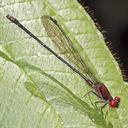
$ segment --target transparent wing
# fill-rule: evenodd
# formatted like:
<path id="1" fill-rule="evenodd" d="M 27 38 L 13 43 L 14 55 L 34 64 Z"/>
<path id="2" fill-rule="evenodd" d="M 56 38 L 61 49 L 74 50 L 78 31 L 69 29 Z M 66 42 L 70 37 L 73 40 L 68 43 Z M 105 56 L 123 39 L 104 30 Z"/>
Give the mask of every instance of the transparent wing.
<path id="1" fill-rule="evenodd" d="M 90 71 L 89 67 L 84 61 L 78 51 L 74 46 L 72 41 L 70 39 L 65 33 L 60 25 L 58 25 L 57 21 L 52 18 L 48 16 L 43 16 L 42 19 L 43 24 L 48 35 L 54 43 L 57 48 L 64 56 L 64 57 L 68 59 L 68 61 L 72 63 L 75 67 L 76 68 L 82 73 L 89 79 L 93 82 L 97 82 L 95 75 Z"/>

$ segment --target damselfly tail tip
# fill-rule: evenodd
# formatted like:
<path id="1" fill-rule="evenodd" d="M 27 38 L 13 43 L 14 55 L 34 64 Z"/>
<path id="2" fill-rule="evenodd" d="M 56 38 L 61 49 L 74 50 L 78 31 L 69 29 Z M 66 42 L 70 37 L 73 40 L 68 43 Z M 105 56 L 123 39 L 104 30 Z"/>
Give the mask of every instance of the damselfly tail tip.
<path id="1" fill-rule="evenodd" d="M 6 17 L 11 21 L 13 22 L 15 19 L 14 17 L 8 14 Z"/>
<path id="2" fill-rule="evenodd" d="M 6 17 L 12 22 L 16 24 L 20 23 L 19 22 L 17 19 L 12 16 L 8 14 Z"/>

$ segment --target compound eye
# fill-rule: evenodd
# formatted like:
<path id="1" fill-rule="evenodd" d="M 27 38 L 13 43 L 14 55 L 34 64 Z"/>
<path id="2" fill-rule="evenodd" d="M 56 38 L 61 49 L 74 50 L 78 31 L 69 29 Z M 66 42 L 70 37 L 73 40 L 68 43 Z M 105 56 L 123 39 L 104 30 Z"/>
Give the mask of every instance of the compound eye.
<path id="1" fill-rule="evenodd" d="M 111 100 L 109 103 L 110 107 L 113 108 L 118 107 L 119 104 L 118 103 L 116 100 Z"/>
<path id="2" fill-rule="evenodd" d="M 117 96 L 113 99 L 115 100 L 119 102 L 120 102 L 120 98 L 121 97 Z"/>

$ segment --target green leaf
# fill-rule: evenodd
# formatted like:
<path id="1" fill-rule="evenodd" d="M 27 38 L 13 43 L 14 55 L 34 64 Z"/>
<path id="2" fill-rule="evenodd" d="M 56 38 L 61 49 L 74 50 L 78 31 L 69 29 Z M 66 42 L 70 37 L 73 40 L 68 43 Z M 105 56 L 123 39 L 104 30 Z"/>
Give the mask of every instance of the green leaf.
<path id="1" fill-rule="evenodd" d="M 74 0 L 29 0 L 25 1 L 21 0 L 14 1 L 8 0 L 2 0 L 0 4 L 0 114 L 0 124 L 1 128 L 7 127 L 12 128 L 22 127 L 25 128 L 65 128 L 69 127 L 82 128 L 92 127 L 96 128 L 112 128 L 110 127 L 118 128 L 127 127 L 128 118 L 127 113 L 128 104 L 127 103 L 127 88 L 122 79 L 120 70 L 116 61 L 105 44 L 103 37 L 88 14 L 78 2 Z M 51 48 L 56 51 L 53 43 L 47 35 L 41 21 L 41 17 L 44 15 L 48 15 L 56 19 L 63 28 L 66 33 L 75 44 L 79 44 L 84 49 L 80 51 L 81 55 L 88 59 L 86 60 L 95 71 L 100 80 L 108 87 L 113 96 L 117 95 L 121 96 L 121 102 L 119 108 L 115 110 L 106 107 L 104 110 L 104 115 L 91 104 L 88 97 L 82 98 L 90 89 L 84 81 L 76 74 L 71 71 L 68 67 L 58 60 L 50 53 L 31 38 L 23 31 L 15 25 L 9 22 L 6 18 L 7 14 L 13 15 L 33 33 L 37 36 L 47 45 Z M 92 101 L 99 99 L 92 95 L 91 97 Z M 104 117 L 106 112 L 106 118 Z"/>

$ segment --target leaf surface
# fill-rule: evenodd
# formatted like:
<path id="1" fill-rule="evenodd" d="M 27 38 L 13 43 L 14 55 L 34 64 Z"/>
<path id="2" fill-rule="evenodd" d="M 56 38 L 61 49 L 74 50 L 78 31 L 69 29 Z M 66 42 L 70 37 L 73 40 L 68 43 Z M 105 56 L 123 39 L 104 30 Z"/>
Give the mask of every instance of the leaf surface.
<path id="1" fill-rule="evenodd" d="M 127 127 L 128 117 L 126 114 L 128 106 L 127 101 L 127 89 L 122 79 L 120 70 L 117 63 L 105 44 L 103 37 L 88 14 L 77 1 L 73 0 L 25 0 L 27 1 L 19 0 L 14 1 L 8 0 L 2 0 L 0 3 L 0 113 L 1 111 L 0 120 L 0 126 L 3 128 L 7 127 L 14 128 L 20 127 L 27 128 L 88 128 L 92 127 L 96 128 Z M 88 92 L 90 89 L 84 81 L 78 75 L 74 73 L 65 65 L 45 49 L 39 45 L 36 41 L 29 37 L 26 33 L 6 19 L 7 14 L 13 15 L 25 26 L 51 48 L 56 51 L 52 41 L 47 35 L 45 30 L 41 22 L 41 17 L 44 15 L 48 15 L 56 19 L 63 28 L 65 32 L 76 46 L 81 45 L 82 50 L 77 47 L 80 54 L 85 58 L 85 62 L 90 64 L 90 66 L 97 76 L 109 89 L 113 96 L 117 95 L 121 96 L 121 102 L 120 107 L 116 110 L 109 110 L 106 118 L 104 118 L 100 112 L 91 105 L 88 97 L 82 98 L 84 94 Z M 98 100 L 95 96 L 91 95 L 92 99 Z M 104 111 L 106 113 L 108 110 L 108 106 Z"/>

